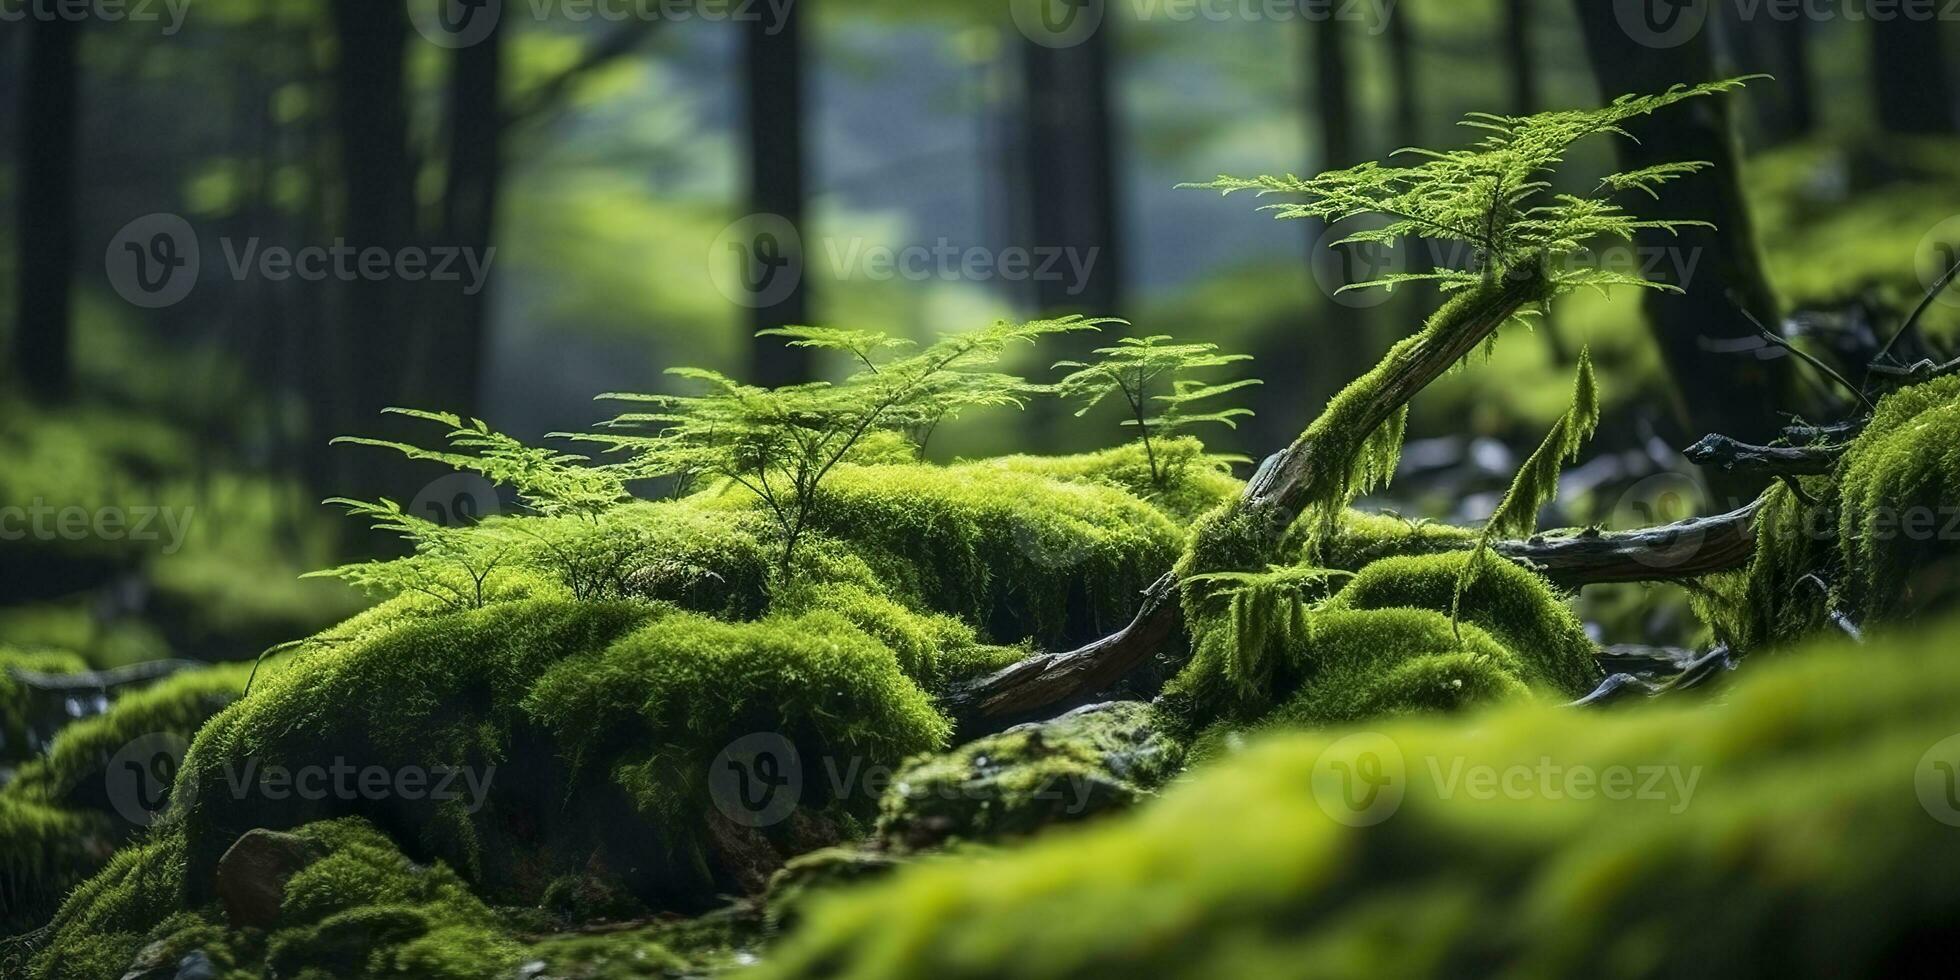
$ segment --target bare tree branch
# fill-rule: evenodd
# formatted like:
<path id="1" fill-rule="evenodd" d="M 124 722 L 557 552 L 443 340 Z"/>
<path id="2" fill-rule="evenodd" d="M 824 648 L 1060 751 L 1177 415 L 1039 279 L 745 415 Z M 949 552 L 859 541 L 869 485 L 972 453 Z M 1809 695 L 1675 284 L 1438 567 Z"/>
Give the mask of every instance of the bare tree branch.
<path id="1" fill-rule="evenodd" d="M 1744 472 L 1777 475 L 1818 475 L 1830 472 L 1844 452 L 1844 445 L 1785 447 L 1763 446 L 1743 443 L 1725 435 L 1709 433 L 1684 451 L 1684 455 L 1698 466 L 1714 467 L 1726 472 Z"/>

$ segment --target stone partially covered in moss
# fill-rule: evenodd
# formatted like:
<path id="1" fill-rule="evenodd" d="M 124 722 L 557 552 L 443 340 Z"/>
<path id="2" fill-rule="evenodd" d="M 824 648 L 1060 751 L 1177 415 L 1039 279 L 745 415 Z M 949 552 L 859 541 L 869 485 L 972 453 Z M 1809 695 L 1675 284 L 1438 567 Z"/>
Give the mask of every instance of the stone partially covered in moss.
<path id="1" fill-rule="evenodd" d="M 901 851 L 936 847 L 951 840 L 990 841 L 1030 834 L 1053 824 L 1073 822 L 1130 805 L 1147 796 L 1177 771 L 1182 759 L 1181 746 L 1161 732 L 1153 709 L 1138 702 L 1114 702 L 1080 708 L 1050 721 L 1025 724 L 972 741 L 948 753 L 917 759 L 898 770 L 882 803 L 877 833 L 881 843 Z"/>
<path id="2" fill-rule="evenodd" d="M 1526 704 L 1474 719 L 1409 719 L 1359 732 L 1295 733 L 1269 738 L 1195 776 L 1136 813 L 1000 854 L 916 864 L 888 880 L 812 903 L 801 926 L 744 980 L 826 977 L 1045 978 L 1391 976 L 1736 976 L 1827 977 L 1936 971 L 1960 908 L 1950 869 L 1960 857 L 1948 771 L 1956 761 L 1952 722 L 1960 708 L 1960 660 L 1925 655 L 1960 638 L 1955 624 L 1850 650 L 1845 645 L 1746 666 L 1719 704 L 1686 698 L 1605 716 Z"/>
<path id="3" fill-rule="evenodd" d="M 53 921 L 51 938 L 34 965 L 48 979 L 120 976 L 132 962 L 166 964 L 201 955 L 220 974 L 308 977 L 407 977 L 470 980 L 504 975 L 516 967 L 524 947 L 508 936 L 501 921 L 446 865 L 419 865 L 405 858 L 390 839 L 359 819 L 312 823 L 288 835 L 304 858 L 287 871 L 278 908 L 267 913 L 263 929 L 232 929 L 217 906 L 192 904 L 183 839 L 171 831 L 117 855 L 109 867 L 74 893 Z"/>

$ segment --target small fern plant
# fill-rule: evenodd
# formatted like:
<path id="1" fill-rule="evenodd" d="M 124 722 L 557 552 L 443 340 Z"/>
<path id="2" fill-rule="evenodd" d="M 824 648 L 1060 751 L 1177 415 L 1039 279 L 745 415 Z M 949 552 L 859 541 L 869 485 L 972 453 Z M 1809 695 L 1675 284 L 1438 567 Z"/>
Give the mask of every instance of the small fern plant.
<path id="1" fill-rule="evenodd" d="M 558 522 L 492 521 L 450 526 L 410 514 L 391 498 L 368 501 L 336 497 L 325 502 L 345 508 L 351 516 L 369 519 L 373 528 L 395 534 L 411 545 L 411 554 L 399 558 L 359 562 L 308 573 L 308 577 L 336 577 L 371 594 L 421 593 L 452 611 L 483 606 L 494 573 L 519 565 L 549 567 L 582 595 L 579 558 L 543 530 L 559 528 Z M 431 449 L 404 442 L 349 436 L 335 438 L 334 443 L 377 447 L 481 475 L 494 484 L 514 490 L 519 506 L 536 515 L 592 527 L 602 513 L 629 498 L 619 468 L 588 465 L 585 457 L 532 446 L 492 429 L 482 420 L 408 408 L 391 408 L 384 411 L 440 425 L 445 429 L 445 449 Z"/>
<path id="2" fill-rule="evenodd" d="M 1472 112 L 1459 123 L 1487 134 L 1471 147 L 1445 151 L 1406 147 L 1395 154 L 1423 158 L 1413 167 L 1372 162 L 1307 178 L 1295 176 L 1223 177 L 1190 187 L 1298 196 L 1302 199 L 1265 206 L 1282 218 L 1312 218 L 1333 224 L 1368 214 L 1388 219 L 1383 227 L 1354 231 L 1333 244 L 1389 244 L 1409 238 L 1455 242 L 1471 250 L 1467 267 L 1398 273 L 1346 286 L 1342 290 L 1393 286 L 1412 281 L 1435 281 L 1444 290 L 1459 289 L 1517 274 L 1544 275 L 1554 293 L 1586 286 L 1601 288 L 1618 285 L 1679 291 L 1677 287 L 1627 273 L 1589 266 L 1582 261 L 1589 243 L 1600 238 L 1629 240 L 1640 230 L 1674 231 L 1707 222 L 1640 218 L 1610 199 L 1616 193 L 1635 189 L 1659 199 L 1659 187 L 1712 166 L 1704 161 L 1673 162 L 1605 175 L 1587 194 L 1554 193 L 1550 180 L 1576 142 L 1601 134 L 1627 135 L 1621 124 L 1692 98 L 1731 91 L 1760 76 L 1745 76 L 1692 86 L 1678 85 L 1658 94 L 1623 96 L 1600 108 L 1551 111 L 1521 117 Z"/>
<path id="3" fill-rule="evenodd" d="M 990 370 L 1014 345 L 1030 345 L 1046 335 L 1096 328 L 1105 321 L 1071 317 L 1014 324 L 1002 321 L 983 329 L 948 336 L 915 351 L 911 343 L 870 332 L 811 327 L 786 328 L 762 333 L 787 337 L 792 345 L 845 352 L 858 368 L 840 383 L 821 382 L 774 388 L 753 387 L 709 370 L 682 368 L 667 372 L 708 389 L 696 395 L 613 393 L 599 397 L 644 405 L 651 410 L 621 414 L 585 438 L 633 456 L 626 469 L 639 478 L 688 473 L 720 478 L 760 499 L 776 526 L 781 545 L 776 572 L 779 586 L 789 583 L 797 548 L 810 529 L 825 479 L 873 432 L 928 433 L 946 418 L 977 407 L 1020 407 L 1042 388 L 1014 375 Z"/>
<path id="4" fill-rule="evenodd" d="M 1184 375 L 1250 360 L 1250 355 L 1221 353 L 1217 345 L 1208 343 L 1172 344 L 1168 335 L 1120 338 L 1114 346 L 1095 349 L 1096 361 L 1061 361 L 1053 367 L 1073 370 L 1053 386 L 1059 397 L 1079 403 L 1078 419 L 1112 396 L 1120 397 L 1128 413 L 1122 424 L 1134 428 L 1144 450 L 1153 486 L 1161 492 L 1173 475 L 1167 461 L 1161 461 L 1155 447 L 1178 431 L 1200 424 L 1221 424 L 1234 429 L 1238 418 L 1252 415 L 1250 408 L 1234 407 L 1205 411 L 1202 404 L 1261 382 L 1255 378 L 1209 384 Z"/>
<path id="5" fill-rule="evenodd" d="M 1495 509 L 1481 528 L 1469 556 L 1458 575 L 1452 597 L 1452 627 L 1460 640 L 1460 611 L 1462 598 L 1476 579 L 1488 554 L 1491 542 L 1501 537 L 1527 537 L 1535 531 L 1538 511 L 1557 496 L 1561 468 L 1569 460 L 1575 460 L 1596 429 L 1600 418 L 1599 394 L 1588 349 L 1583 348 L 1579 354 L 1571 404 L 1533 453 L 1524 462 Z"/>

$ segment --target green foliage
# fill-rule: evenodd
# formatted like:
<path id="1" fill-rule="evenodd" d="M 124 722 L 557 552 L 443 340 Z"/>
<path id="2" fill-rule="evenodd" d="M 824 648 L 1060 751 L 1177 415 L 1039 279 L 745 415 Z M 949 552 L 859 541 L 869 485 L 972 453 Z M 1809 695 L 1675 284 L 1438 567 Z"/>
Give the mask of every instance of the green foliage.
<path id="1" fill-rule="evenodd" d="M 333 442 L 380 447 L 398 451 L 408 458 L 436 462 L 461 471 L 478 473 L 495 485 L 513 488 L 522 507 L 544 516 L 597 514 L 627 499 L 620 473 L 616 469 L 583 465 L 587 457 L 529 446 L 511 436 L 491 430 L 483 420 L 461 418 L 453 414 L 391 407 L 385 412 L 436 423 L 447 428 L 446 441 L 454 451 L 431 450 L 400 442 L 349 436 L 338 437 Z"/>
<path id="2" fill-rule="evenodd" d="M 1096 452 L 1064 456 L 1014 455 L 975 461 L 974 465 L 1034 475 L 1057 481 L 1093 484 L 1119 489 L 1143 499 L 1178 522 L 1186 524 L 1241 494 L 1244 484 L 1231 476 L 1229 459 L 1206 453 L 1197 438 L 1174 437 L 1156 443 L 1153 452 L 1146 454 L 1140 441 Z"/>
<path id="3" fill-rule="evenodd" d="M 1236 419 L 1253 414 L 1249 408 L 1237 407 L 1208 411 L 1193 411 L 1192 406 L 1261 382 L 1252 378 L 1212 385 L 1183 375 L 1249 360 L 1251 356 L 1222 354 L 1215 343 L 1168 344 L 1170 336 L 1122 337 L 1115 346 L 1095 349 L 1096 362 L 1060 361 L 1054 367 L 1075 369 L 1054 386 L 1060 397 L 1082 403 L 1075 415 L 1080 418 L 1112 395 L 1119 396 L 1129 412 L 1122 424 L 1135 427 L 1147 458 L 1153 487 L 1161 492 L 1170 478 L 1167 460 L 1160 464 L 1155 446 L 1188 426 L 1210 423 L 1236 428 Z"/>
<path id="4" fill-rule="evenodd" d="M 1853 650 L 1845 643 L 1744 671 L 1719 702 L 1662 703 L 1600 717 L 1553 706 L 1516 705 L 1475 720 L 1411 719 L 1354 730 L 1272 735 L 1203 770 L 1138 812 L 1014 850 L 915 864 L 886 879 L 811 905 L 795 931 L 744 980 L 802 977 L 1077 978 L 1357 975 L 1440 976 L 1485 974 L 1497 963 L 1511 976 L 1730 976 L 1740 949 L 1762 975 L 1829 977 L 1899 970 L 1960 907 L 1950 880 L 1960 838 L 1928 816 L 1915 789 L 1912 760 L 1950 735 L 1960 699 L 1960 661 L 1923 655 L 1960 637 L 1951 626 Z M 1358 807 L 1341 775 L 1374 756 L 1367 773 L 1394 778 L 1375 799 L 1393 810 Z M 1447 621 L 1434 617 L 1438 640 L 1450 642 Z"/>
<path id="5" fill-rule="evenodd" d="M 1001 360 L 1012 345 L 1029 344 L 1046 335 L 1093 328 L 1104 321 L 1071 317 L 1016 324 L 1000 321 L 987 328 L 949 336 L 906 356 L 880 356 L 907 344 L 867 332 L 804 327 L 764 332 L 790 336 L 792 344 L 849 352 L 862 366 L 838 385 L 820 382 L 769 389 L 743 384 L 711 370 L 672 368 L 669 373 L 708 387 L 702 395 L 609 394 L 601 397 L 650 405 L 651 411 L 622 414 L 608 427 L 643 431 L 599 434 L 584 437 L 635 454 L 627 469 L 642 477 L 671 476 L 685 481 L 703 475 L 731 481 L 761 500 L 776 522 L 783 545 L 777 575 L 787 585 L 796 548 L 811 525 L 823 483 L 868 435 L 878 430 L 930 432 L 943 419 L 975 407 L 1020 406 L 1036 388 L 1013 376 L 980 369 Z"/>
<path id="6" fill-rule="evenodd" d="M 28 758 L 40 750 L 39 740 L 47 734 L 30 731 L 29 716 L 33 694 L 15 676 L 16 671 L 51 674 L 72 673 L 87 669 L 87 663 L 77 655 L 65 651 L 45 650 L 24 650 L 0 644 L 0 761 L 12 762 Z"/>
<path id="7" fill-rule="evenodd" d="M 1391 219 L 1384 227 L 1353 232 L 1335 244 L 1387 244 L 1413 238 L 1458 242 L 1474 250 L 1471 267 L 1396 274 L 1345 288 L 1392 287 L 1409 281 L 1434 280 L 1444 289 L 1460 289 L 1502 278 L 1520 269 L 1542 268 L 1555 294 L 1582 286 L 1676 289 L 1636 275 L 1574 264 L 1590 242 L 1603 237 L 1630 240 L 1640 230 L 1674 231 L 1704 222 L 1638 218 L 1610 200 L 1612 193 L 1635 188 L 1658 198 L 1657 188 L 1710 166 L 1704 162 L 1678 162 L 1604 176 L 1590 195 L 1553 194 L 1551 180 L 1574 143 L 1600 134 L 1626 135 L 1621 124 L 1688 99 L 1741 88 L 1747 77 L 1690 86 L 1678 85 L 1658 95 L 1626 95 L 1601 108 L 1551 111 L 1522 117 L 1472 113 L 1460 124 L 1488 133 L 1471 147 L 1444 152 L 1412 147 L 1397 152 L 1422 158 L 1410 167 L 1371 162 L 1305 179 L 1295 176 L 1243 178 L 1224 176 L 1198 186 L 1227 192 L 1300 195 L 1303 200 L 1266 206 L 1281 218 L 1313 218 L 1333 223 L 1369 214 Z"/>
<path id="8" fill-rule="evenodd" d="M 1526 537 L 1535 531 L 1538 510 L 1556 497 L 1560 471 L 1568 460 L 1575 460 L 1598 425 L 1600 414 L 1599 394 L 1588 350 L 1582 348 L 1579 355 L 1571 405 L 1523 464 L 1478 535 L 1469 561 L 1464 564 L 1450 612 L 1454 621 L 1460 617 L 1462 594 L 1472 585 L 1484 566 L 1490 543 L 1500 536 Z"/>

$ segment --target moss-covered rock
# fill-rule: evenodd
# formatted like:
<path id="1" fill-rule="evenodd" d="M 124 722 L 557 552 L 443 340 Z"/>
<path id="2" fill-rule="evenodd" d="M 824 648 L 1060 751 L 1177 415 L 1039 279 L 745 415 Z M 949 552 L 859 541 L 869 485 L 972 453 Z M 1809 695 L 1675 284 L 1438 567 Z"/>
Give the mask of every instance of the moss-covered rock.
<path id="1" fill-rule="evenodd" d="M 1949 869 L 1960 853 L 1944 769 L 1954 762 L 1953 719 L 1960 708 L 1960 661 L 1923 655 L 1960 637 L 1954 626 L 1868 645 L 1849 658 L 1832 649 L 1748 664 L 1720 704 L 1685 699 L 1605 716 L 1526 704 L 1464 722 L 1417 718 L 1350 732 L 1273 736 L 1189 780 L 1130 817 L 1048 837 L 1011 853 L 919 864 L 884 882 L 811 903 L 802 926 L 746 977 L 1012 977 L 1420 976 L 1502 972 L 1516 976 L 1838 976 L 1926 970 L 1960 912 Z"/>
<path id="2" fill-rule="evenodd" d="M 952 840 L 988 842 L 1027 835 L 1054 824 L 1073 822 L 1131 805 L 1146 797 L 1177 771 L 1183 756 L 1182 746 L 1164 734 L 1152 708 L 1139 702 L 1116 702 L 1082 707 L 1050 721 L 1025 724 L 975 740 L 946 753 L 913 760 L 897 772 L 883 801 L 877 829 L 879 841 L 893 850 L 908 851 L 937 847 Z"/>
<path id="3" fill-rule="evenodd" d="M 194 903 L 182 836 L 167 832 L 117 855 L 108 868 L 73 893 L 52 923 L 52 935 L 34 965 L 48 979 L 118 976 L 134 961 L 175 963 L 197 952 L 220 973 L 301 977 L 435 977 L 477 980 L 506 974 L 516 966 L 524 947 L 508 935 L 500 918 L 471 893 L 457 875 L 444 865 L 419 866 L 403 856 L 390 839 L 359 819 L 312 823 L 291 834 L 314 856 L 285 881 L 281 906 L 264 929 L 229 928 L 218 906 Z"/>
<path id="4" fill-rule="evenodd" d="M 944 744 L 948 726 L 888 647 L 833 612 L 730 623 L 654 604 L 535 598 L 503 602 L 468 612 L 407 618 L 393 628 L 373 628 L 342 644 L 317 645 L 292 656 L 245 700 L 214 718 L 193 743 L 180 783 L 189 859 L 201 882 L 233 838 L 255 827 L 284 828 L 348 814 L 368 817 L 420 857 L 442 859 L 495 896 L 533 904 L 558 877 L 603 869 L 653 907 L 703 908 L 721 891 L 757 890 L 783 858 L 841 835 L 852 813 L 868 817 L 876 801 L 863 794 L 831 795 L 827 765 L 886 765 Z M 802 797 L 783 821 L 762 827 L 737 827 L 717 804 L 710 773 L 725 748 L 759 732 L 779 740 L 802 762 Z M 378 790 L 354 792 L 352 774 L 371 770 L 391 778 L 422 773 L 427 783 L 377 782 Z M 309 768 L 331 787 L 308 798 L 297 779 Z M 293 790 L 264 780 L 293 773 Z M 433 788 L 439 776 L 450 789 L 442 799 Z"/>
<path id="5" fill-rule="evenodd" d="M 1201 442 L 1191 437 L 1177 437 L 1155 443 L 1153 449 L 1166 480 L 1161 487 L 1152 479 L 1150 461 L 1140 444 L 1135 443 L 1091 453 L 1062 456 L 1013 455 L 986 460 L 975 465 L 1035 475 L 1054 480 L 1096 484 L 1121 489 L 1152 504 L 1179 522 L 1189 522 L 1240 494 L 1243 484 L 1231 476 L 1225 462 L 1207 454 Z"/>

